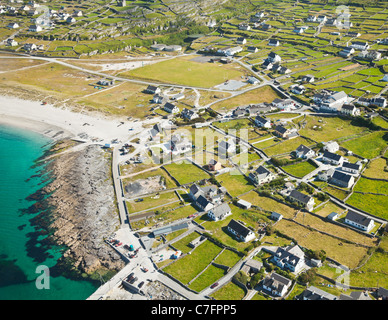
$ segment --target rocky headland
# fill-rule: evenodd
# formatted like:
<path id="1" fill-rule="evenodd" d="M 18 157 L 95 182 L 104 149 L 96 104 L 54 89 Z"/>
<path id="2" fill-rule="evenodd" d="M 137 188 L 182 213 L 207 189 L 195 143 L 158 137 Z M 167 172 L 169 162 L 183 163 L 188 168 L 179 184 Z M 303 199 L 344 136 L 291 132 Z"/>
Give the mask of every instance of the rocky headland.
<path id="1" fill-rule="evenodd" d="M 63 260 L 70 261 L 73 268 L 78 272 L 89 275 L 99 270 L 112 271 L 117 271 L 123 267 L 124 263 L 118 254 L 105 244 L 104 239 L 116 231 L 119 226 L 119 220 L 114 191 L 111 178 L 111 154 L 107 151 L 102 150 L 100 146 L 92 145 L 73 151 L 67 148 L 74 142 L 64 141 L 56 144 L 50 154 L 55 155 L 48 165 L 53 180 L 43 188 L 43 194 L 50 195 L 47 199 L 49 205 L 52 209 L 49 228 L 52 234 L 51 238 L 58 244 L 67 248 L 63 255 Z"/>

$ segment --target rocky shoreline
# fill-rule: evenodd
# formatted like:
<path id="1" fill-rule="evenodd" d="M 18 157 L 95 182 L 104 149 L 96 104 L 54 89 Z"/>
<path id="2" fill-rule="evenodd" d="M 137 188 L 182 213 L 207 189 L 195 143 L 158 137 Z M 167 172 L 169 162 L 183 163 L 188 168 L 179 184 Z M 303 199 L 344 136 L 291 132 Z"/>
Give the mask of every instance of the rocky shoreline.
<path id="1" fill-rule="evenodd" d="M 46 194 L 43 207 L 50 208 L 49 219 L 45 229 L 49 232 L 51 241 L 58 245 L 66 248 L 58 264 L 62 272 L 72 272 L 76 275 L 81 275 L 85 278 L 90 276 L 97 272 L 99 275 L 118 271 L 125 265 L 118 254 L 105 244 L 104 239 L 116 231 L 120 224 L 117 209 L 113 185 L 111 178 L 111 154 L 96 145 L 90 145 L 76 151 L 72 151 L 68 149 L 75 142 L 69 141 L 59 141 L 51 149 L 49 154 L 54 156 L 45 166 L 45 170 L 49 171 L 52 180 L 39 191 L 40 195 L 35 196 L 37 210 L 41 208 L 43 202 L 38 200 Z"/>

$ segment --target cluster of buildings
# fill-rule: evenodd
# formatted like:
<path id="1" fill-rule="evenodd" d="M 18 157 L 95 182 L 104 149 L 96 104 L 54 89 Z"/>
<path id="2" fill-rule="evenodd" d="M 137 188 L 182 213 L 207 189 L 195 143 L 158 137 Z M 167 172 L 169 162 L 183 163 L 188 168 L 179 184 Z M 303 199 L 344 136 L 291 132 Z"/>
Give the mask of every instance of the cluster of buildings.
<path id="1" fill-rule="evenodd" d="M 270 70 L 273 72 L 281 74 L 288 74 L 292 72 L 291 70 L 284 66 L 281 66 L 281 60 L 282 60 L 280 56 L 274 52 L 270 52 L 267 57 L 264 61 L 262 65 L 262 68 L 266 70 Z"/>
<path id="2" fill-rule="evenodd" d="M 32 24 L 28 27 L 28 32 L 40 32 L 46 29 L 51 29 L 55 27 L 57 22 L 62 23 L 72 24 L 76 22 L 76 18 L 84 16 L 82 10 L 75 10 L 71 13 L 66 12 L 65 10 L 61 10 L 49 9 L 45 6 L 41 5 L 35 1 L 31 0 L 26 4 L 22 1 L 15 1 L 15 3 L 19 3 L 21 6 L 17 8 L 11 5 L 5 6 L 0 7 L 0 14 L 6 14 L 12 16 L 16 16 L 20 15 L 27 16 L 31 17 Z M 7 27 L 10 29 L 16 29 L 21 28 L 19 24 L 15 22 L 10 22 Z"/>

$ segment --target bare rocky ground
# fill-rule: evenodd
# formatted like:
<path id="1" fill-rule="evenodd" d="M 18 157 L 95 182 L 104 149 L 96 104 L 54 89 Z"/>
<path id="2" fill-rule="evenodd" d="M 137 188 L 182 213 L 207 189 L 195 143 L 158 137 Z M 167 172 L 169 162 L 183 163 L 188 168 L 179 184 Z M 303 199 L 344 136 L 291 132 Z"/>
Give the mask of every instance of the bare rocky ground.
<path id="1" fill-rule="evenodd" d="M 125 186 L 125 190 L 129 197 L 135 197 L 141 195 L 155 192 L 160 191 L 166 189 L 164 181 L 161 176 L 153 176 L 155 177 L 150 177 L 146 179 L 139 179 L 133 182 L 132 182 Z"/>
<path id="2" fill-rule="evenodd" d="M 133 293 L 129 291 L 121 286 L 112 290 L 109 294 L 105 299 L 108 300 L 186 300 L 186 299 L 157 280 L 152 282 L 148 282 L 144 287 L 143 291 L 145 292 L 145 296 L 138 294 Z"/>
<path id="3" fill-rule="evenodd" d="M 110 173 L 110 155 L 97 146 L 86 146 L 80 151 L 63 153 L 54 160 L 50 166 L 55 179 L 46 189 L 46 193 L 52 193 L 49 199 L 50 204 L 54 207 L 54 218 L 50 228 L 55 230 L 54 235 L 55 241 L 59 244 L 69 247 L 63 256 L 74 261 L 74 267 L 80 271 L 89 274 L 102 268 L 113 270 L 118 270 L 125 266 L 119 255 L 104 243 L 104 238 L 113 233 L 119 227 L 119 219 L 115 202 L 115 196 Z"/>

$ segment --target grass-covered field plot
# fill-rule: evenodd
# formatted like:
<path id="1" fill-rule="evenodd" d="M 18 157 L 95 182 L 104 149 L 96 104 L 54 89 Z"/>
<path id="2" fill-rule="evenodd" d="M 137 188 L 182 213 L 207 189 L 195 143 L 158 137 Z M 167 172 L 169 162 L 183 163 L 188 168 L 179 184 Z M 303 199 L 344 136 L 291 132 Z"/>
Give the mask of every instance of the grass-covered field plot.
<path id="1" fill-rule="evenodd" d="M 226 271 L 213 265 L 210 265 L 202 274 L 189 285 L 190 288 L 198 292 L 199 292 L 203 290 L 215 282 L 226 274 Z"/>
<path id="2" fill-rule="evenodd" d="M 216 222 L 212 220 L 205 214 L 195 220 L 210 233 L 211 233 L 213 237 L 225 245 L 236 249 L 242 251 L 251 244 L 248 242 L 246 243 L 236 240 L 235 236 L 228 231 L 227 226 L 232 219 L 237 220 L 243 221 L 247 227 L 252 227 L 255 231 L 258 227 L 259 223 L 270 222 L 267 216 L 261 212 L 253 209 L 246 210 L 229 203 L 229 205 L 232 210 L 232 214 L 224 219 Z"/>
<path id="3" fill-rule="evenodd" d="M 46 62 L 41 60 L 27 59 L 21 58 L 23 59 L 17 58 L 2 58 L 4 59 L 0 59 L 0 71 L 3 72 L 11 71 L 23 68 L 37 66 L 46 63 Z"/>
<path id="4" fill-rule="evenodd" d="M 221 252 L 222 248 L 209 241 L 205 241 L 196 248 L 192 253 L 181 258 L 172 264 L 163 269 L 164 271 L 180 281 L 184 284 L 186 284 L 197 275 Z"/>
<path id="5" fill-rule="evenodd" d="M 138 180 L 142 180 L 155 177 L 160 179 L 160 188 L 154 191 L 158 191 L 162 190 L 162 186 L 165 186 L 167 190 L 168 189 L 176 187 L 176 183 L 173 180 L 164 170 L 160 168 L 155 168 L 157 169 L 152 170 L 132 176 L 133 177 L 123 179 L 123 184 L 124 188 L 128 185 L 132 183 L 134 183 Z M 148 192 L 143 192 L 146 193 L 150 193 Z"/>
<path id="6" fill-rule="evenodd" d="M 226 188 L 229 193 L 234 197 L 240 195 L 249 191 L 253 189 L 254 185 L 249 181 L 237 170 L 234 170 L 220 175 L 216 178 L 218 182 L 220 182 L 221 185 Z"/>
<path id="7" fill-rule="evenodd" d="M 205 88 L 209 88 L 222 83 L 227 80 L 238 79 L 246 73 L 240 67 L 233 64 L 227 65 L 223 65 L 211 63 L 204 63 L 191 61 L 195 56 L 181 57 L 164 61 L 149 65 L 126 72 L 120 74 L 120 76 L 149 80 L 158 81 L 163 83 L 178 84 L 190 86 L 195 86 Z"/>
<path id="8" fill-rule="evenodd" d="M 221 122 L 213 123 L 216 127 L 226 132 L 237 136 L 245 140 L 249 140 L 257 138 L 261 137 L 260 136 L 255 130 L 256 129 L 253 123 L 248 119 L 236 119 L 238 120 L 233 120 L 226 122 Z M 235 134 L 234 132 L 235 129 Z"/>
<path id="9" fill-rule="evenodd" d="M 341 146 L 347 149 L 352 151 L 356 154 L 365 158 L 371 159 L 376 157 L 387 147 L 388 141 L 388 136 L 387 132 L 381 131 L 377 131 L 363 136 L 359 138 L 353 139 L 342 143 Z"/>
<path id="10" fill-rule="evenodd" d="M 321 206 L 317 209 L 313 211 L 316 214 L 322 217 L 326 217 L 332 213 L 333 212 L 335 212 L 339 214 L 341 214 L 346 210 L 333 203 L 335 202 L 330 201 Z"/>
<path id="11" fill-rule="evenodd" d="M 292 175 L 298 177 L 302 178 L 303 177 L 316 169 L 317 167 L 312 164 L 308 161 L 305 161 L 298 163 L 282 167 L 283 170 Z"/>
<path id="12" fill-rule="evenodd" d="M 366 263 L 366 264 L 359 269 L 355 270 L 350 273 L 350 285 L 354 286 L 363 287 L 382 287 L 386 288 L 388 285 L 388 276 L 387 278 L 388 270 L 388 253 L 375 252 L 372 256 Z"/>
<path id="13" fill-rule="evenodd" d="M 293 208 L 270 198 L 261 196 L 256 192 L 255 191 L 251 191 L 240 198 L 251 203 L 256 206 L 257 206 L 263 210 L 271 212 L 274 211 L 281 214 L 286 218 L 292 219 L 294 216 L 296 212 L 297 211 Z"/>
<path id="14" fill-rule="evenodd" d="M 314 142 L 310 140 L 308 140 L 302 137 L 297 137 L 289 140 L 285 140 L 280 143 L 277 144 L 266 148 L 262 148 L 265 153 L 270 157 L 276 155 L 289 153 L 295 150 L 302 144 L 306 146 L 310 146 L 314 144 Z M 260 144 L 256 145 L 256 146 L 260 148 Z"/>
<path id="15" fill-rule="evenodd" d="M 293 221 L 297 222 L 304 225 L 337 237 L 359 244 L 370 246 L 376 246 L 376 240 L 361 234 L 349 228 L 343 227 L 332 223 L 325 219 L 320 218 L 310 214 L 306 214 L 300 213 Z"/>
<path id="16" fill-rule="evenodd" d="M 45 64 L 37 67 L 6 73 L 3 74 L 0 81 L 0 86 L 12 87 L 14 86 L 41 91 L 48 94 L 54 94 L 60 97 L 75 97 L 90 94 L 96 92 L 96 89 L 89 85 L 101 77 L 96 78 L 87 73 L 53 63 L 49 64 Z"/>
<path id="17" fill-rule="evenodd" d="M 257 104 L 265 102 L 270 103 L 277 98 L 281 98 L 280 97 L 277 92 L 273 90 L 270 86 L 262 86 L 264 87 L 257 88 L 223 101 L 215 103 L 210 107 L 214 110 L 220 112 L 227 112 L 239 106 L 246 106 L 250 104 Z"/>
<path id="18" fill-rule="evenodd" d="M 79 100 L 79 102 L 101 111 L 116 115 L 131 116 L 135 118 L 142 118 L 149 114 L 151 96 L 142 92 L 146 87 L 145 86 L 126 82 L 109 89 L 105 91 L 99 92 L 95 89 L 96 94 L 88 96 Z"/>
<path id="19" fill-rule="evenodd" d="M 380 217 L 384 219 L 388 219 L 388 196 L 382 195 L 366 194 L 354 193 L 347 199 L 346 203 L 365 211 L 373 215 Z"/>
<path id="20" fill-rule="evenodd" d="M 284 219 L 276 224 L 276 229 L 281 232 L 296 240 L 299 245 L 306 248 L 314 250 L 324 250 L 327 254 L 327 256 L 347 266 L 352 269 L 356 267 L 367 253 L 367 248 L 345 242 L 333 237 L 329 236 L 299 225 L 294 222 L 285 220 Z"/>
<path id="21" fill-rule="evenodd" d="M 133 213 L 141 211 L 151 210 L 151 209 L 155 208 L 155 210 L 164 211 L 167 207 L 170 208 L 170 205 L 178 206 L 180 201 L 174 191 L 170 192 L 163 193 L 157 196 L 153 195 L 148 197 L 142 197 L 143 201 L 139 202 L 135 202 L 135 200 L 131 200 L 127 201 L 127 208 L 129 213 Z"/>
<path id="22" fill-rule="evenodd" d="M 353 190 L 355 191 L 373 193 L 380 194 L 384 194 L 388 195 L 388 182 L 384 181 L 373 180 L 365 178 L 360 178 L 362 179 L 359 179 Z"/>
<path id="23" fill-rule="evenodd" d="M 229 283 L 225 285 L 211 295 L 211 296 L 217 300 L 241 300 L 243 299 L 245 295 L 245 291 L 243 289 L 232 282 L 229 282 Z"/>
<path id="24" fill-rule="evenodd" d="M 363 173 L 364 176 L 372 178 L 384 179 L 388 180 L 388 171 L 383 170 L 388 167 L 388 164 L 387 159 L 383 158 L 378 158 L 376 159 L 371 161 L 366 169 Z"/>
<path id="25" fill-rule="evenodd" d="M 351 120 L 343 119 L 336 117 L 327 117 L 311 116 L 307 116 L 305 120 L 307 122 L 305 128 L 299 131 L 300 135 L 308 137 L 317 142 L 328 141 L 348 136 L 359 133 L 367 129 L 365 128 L 351 125 Z"/>
<path id="26" fill-rule="evenodd" d="M 185 161 L 169 164 L 164 167 L 181 185 L 192 183 L 203 179 L 207 179 L 211 176 L 190 162 L 185 160 Z"/>
<path id="27" fill-rule="evenodd" d="M 216 263 L 230 267 L 233 267 L 242 257 L 237 254 L 236 252 L 226 249 L 225 249 L 217 258 L 215 261 Z"/>

